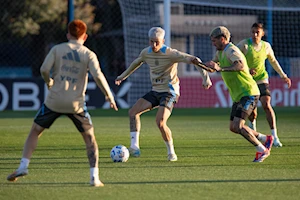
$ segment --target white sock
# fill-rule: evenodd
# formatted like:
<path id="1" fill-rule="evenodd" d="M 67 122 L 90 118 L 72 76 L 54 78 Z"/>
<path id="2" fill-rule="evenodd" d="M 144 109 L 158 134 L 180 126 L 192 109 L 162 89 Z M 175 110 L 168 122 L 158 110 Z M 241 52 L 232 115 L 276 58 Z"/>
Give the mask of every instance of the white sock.
<path id="1" fill-rule="evenodd" d="M 167 148 L 168 154 L 175 154 L 174 145 L 173 144 L 173 140 L 169 140 L 171 141 L 165 141 L 166 146 Z"/>
<path id="2" fill-rule="evenodd" d="M 29 165 L 30 161 L 30 160 L 26 158 L 22 158 L 20 162 L 19 168 L 17 169 L 27 169 Z"/>
<path id="3" fill-rule="evenodd" d="M 278 138 L 277 133 L 277 129 L 271 129 L 271 133 L 274 138 Z"/>
<path id="4" fill-rule="evenodd" d="M 90 168 L 90 179 L 93 180 L 99 180 L 99 168 Z"/>
<path id="5" fill-rule="evenodd" d="M 263 143 L 265 143 L 267 138 L 267 136 L 258 132 L 258 134 L 257 139 Z"/>
<path id="6" fill-rule="evenodd" d="M 266 149 L 264 145 L 262 144 L 258 144 L 260 145 L 256 146 L 256 150 L 259 152 L 264 152 Z"/>
<path id="7" fill-rule="evenodd" d="M 139 145 L 139 137 L 140 133 L 138 132 L 130 132 L 131 140 L 131 146 L 130 146 L 131 148 L 136 150 L 140 148 Z"/>

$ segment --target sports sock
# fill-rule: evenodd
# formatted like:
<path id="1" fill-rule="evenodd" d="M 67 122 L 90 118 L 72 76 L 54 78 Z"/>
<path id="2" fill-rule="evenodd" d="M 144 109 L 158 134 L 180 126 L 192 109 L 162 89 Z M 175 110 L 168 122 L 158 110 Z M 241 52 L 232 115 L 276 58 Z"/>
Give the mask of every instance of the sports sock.
<path id="1" fill-rule="evenodd" d="M 277 129 L 271 129 L 271 133 L 274 138 L 278 138 L 277 133 Z"/>
<path id="2" fill-rule="evenodd" d="M 26 158 L 22 158 L 20 162 L 19 168 L 17 169 L 27 169 L 29 165 L 30 161 L 30 160 Z"/>
<path id="3" fill-rule="evenodd" d="M 258 132 L 258 134 L 257 139 L 263 143 L 266 142 L 267 136 Z"/>
<path id="4" fill-rule="evenodd" d="M 137 132 L 130 132 L 131 140 L 131 146 L 130 146 L 131 148 L 136 150 L 140 148 L 139 145 L 139 134 L 141 133 Z"/>
<path id="5" fill-rule="evenodd" d="M 90 179 L 93 180 L 99 180 L 99 168 L 90 168 Z"/>
<path id="6" fill-rule="evenodd" d="M 258 144 L 260 145 L 256 146 L 256 150 L 259 152 L 264 152 L 266 149 L 264 145 L 262 144 Z"/>
<path id="7" fill-rule="evenodd" d="M 169 140 L 171 141 L 165 141 L 166 146 L 167 148 L 168 154 L 175 154 L 174 145 L 173 144 L 173 140 Z"/>

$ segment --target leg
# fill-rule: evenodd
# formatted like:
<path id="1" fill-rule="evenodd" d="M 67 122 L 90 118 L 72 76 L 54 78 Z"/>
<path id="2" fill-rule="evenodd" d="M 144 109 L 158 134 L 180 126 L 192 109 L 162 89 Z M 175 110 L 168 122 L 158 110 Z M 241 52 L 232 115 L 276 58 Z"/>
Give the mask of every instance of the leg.
<path id="1" fill-rule="evenodd" d="M 276 129 L 276 118 L 275 113 L 271 105 L 271 97 L 269 96 L 262 96 L 260 99 L 260 100 L 262 104 L 262 106 L 266 114 L 266 118 L 269 124 L 271 130 L 272 129 Z"/>
<path id="2" fill-rule="evenodd" d="M 38 141 L 38 139 L 45 128 L 42 127 L 34 122 L 31 129 L 26 141 L 24 145 L 23 151 L 23 155 L 18 169 L 8 176 L 7 179 L 9 181 L 15 181 L 20 177 L 24 176 L 28 174 L 28 168 L 31 156 L 35 149 L 37 145 Z"/>
<path id="3" fill-rule="evenodd" d="M 170 129 L 167 125 L 167 121 L 169 118 L 171 114 L 171 110 L 169 108 L 162 106 L 160 106 L 156 115 L 156 123 L 161 133 L 162 137 L 166 144 L 168 153 L 168 160 L 171 161 L 177 161 L 177 156 L 175 152 L 174 147 L 172 135 L 172 133 Z"/>
<path id="4" fill-rule="evenodd" d="M 257 106 L 253 111 L 248 118 L 249 120 L 249 127 L 255 131 L 256 131 L 256 126 L 257 112 Z"/>
<path id="5" fill-rule="evenodd" d="M 89 163 L 91 169 L 92 168 L 98 168 L 98 163 L 99 155 L 97 142 L 95 138 L 94 132 L 94 128 L 93 127 L 88 130 L 84 132 L 81 132 L 81 134 L 86 145 L 86 150 Z"/>
<path id="6" fill-rule="evenodd" d="M 143 113 L 148 111 L 152 108 L 152 104 L 148 101 L 143 98 L 140 98 L 133 106 L 129 111 L 128 114 L 129 116 L 130 126 L 131 144 L 129 150 L 131 155 L 135 157 L 139 157 L 140 155 L 139 136 L 141 127 L 140 116 Z"/>
<path id="7" fill-rule="evenodd" d="M 99 153 L 98 146 L 94 133 L 94 129 L 91 118 L 87 110 L 84 111 L 84 112 L 76 114 L 67 114 L 67 115 L 73 122 L 77 129 L 81 134 L 85 143 L 86 147 L 86 151 L 90 167 L 90 186 L 101 187 L 105 185 L 100 181 L 99 176 L 99 170 L 98 166 L 99 158 Z"/>
<path id="8" fill-rule="evenodd" d="M 60 116 L 60 114 L 52 111 L 43 104 L 41 108 L 38 112 L 34 120 L 34 122 L 31 129 L 23 148 L 23 155 L 20 164 L 19 168 L 17 170 L 7 177 L 7 180 L 12 181 L 16 181 L 18 177 L 23 176 L 28 174 L 28 169 L 27 169 L 29 165 L 30 159 L 34 151 L 37 146 L 38 140 L 45 128 L 50 128 L 50 127 L 55 120 Z"/>
<path id="9" fill-rule="evenodd" d="M 240 101 L 233 104 L 231 114 L 230 130 L 235 133 L 241 134 L 245 139 L 255 146 L 256 150 L 257 150 L 256 157 L 255 156 L 254 162 L 261 162 L 270 155 L 270 150 L 272 146 L 273 141 L 273 137 L 269 136 L 267 141 L 264 146 L 257 138 L 262 134 L 258 133 L 250 128 L 246 125 L 245 126 L 245 121 L 253 111 L 256 107 L 256 105 L 258 100 L 258 96 L 250 96 L 246 97 L 242 97 Z"/>
<path id="10" fill-rule="evenodd" d="M 45 128 L 42 127 L 34 122 L 31 129 L 26 141 L 24 145 L 23 152 L 23 158 L 26 158 L 30 160 L 31 157 L 33 152 L 36 148 L 37 146 L 38 140 Z"/>
<path id="11" fill-rule="evenodd" d="M 266 114 L 266 118 L 270 127 L 272 135 L 274 138 L 274 146 L 277 147 L 282 147 L 282 145 L 277 135 L 276 118 L 276 116 L 271 104 L 271 93 L 269 89 L 269 84 L 258 84 L 261 94 L 260 100 L 262 104 L 262 106 Z"/>
<path id="12" fill-rule="evenodd" d="M 167 121 L 169 118 L 171 114 L 171 112 L 168 108 L 161 106 L 160 106 L 156 115 L 156 123 L 161 133 L 163 139 L 167 142 L 173 140 L 171 131 L 167 125 Z"/>

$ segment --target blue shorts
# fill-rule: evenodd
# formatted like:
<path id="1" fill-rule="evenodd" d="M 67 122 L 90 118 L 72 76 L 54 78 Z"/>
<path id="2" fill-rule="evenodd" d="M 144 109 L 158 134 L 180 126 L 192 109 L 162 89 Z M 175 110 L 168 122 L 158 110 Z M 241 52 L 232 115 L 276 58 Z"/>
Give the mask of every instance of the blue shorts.
<path id="1" fill-rule="evenodd" d="M 238 102 L 234 102 L 231 109 L 230 120 L 233 121 L 234 117 L 237 117 L 245 120 L 250 116 L 253 111 L 257 106 L 259 95 L 254 95 L 256 96 L 248 96 L 242 97 L 240 101 Z"/>

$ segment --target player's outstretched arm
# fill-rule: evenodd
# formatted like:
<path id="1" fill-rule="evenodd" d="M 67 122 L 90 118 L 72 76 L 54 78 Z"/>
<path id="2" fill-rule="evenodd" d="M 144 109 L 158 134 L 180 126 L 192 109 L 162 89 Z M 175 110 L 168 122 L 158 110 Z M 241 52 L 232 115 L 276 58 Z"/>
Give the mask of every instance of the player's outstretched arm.
<path id="1" fill-rule="evenodd" d="M 134 71 L 140 67 L 143 63 L 141 56 L 140 56 L 136 59 L 135 59 L 125 71 L 115 79 L 115 83 L 116 85 L 120 85 L 122 81 L 123 81 L 131 75 Z"/>

